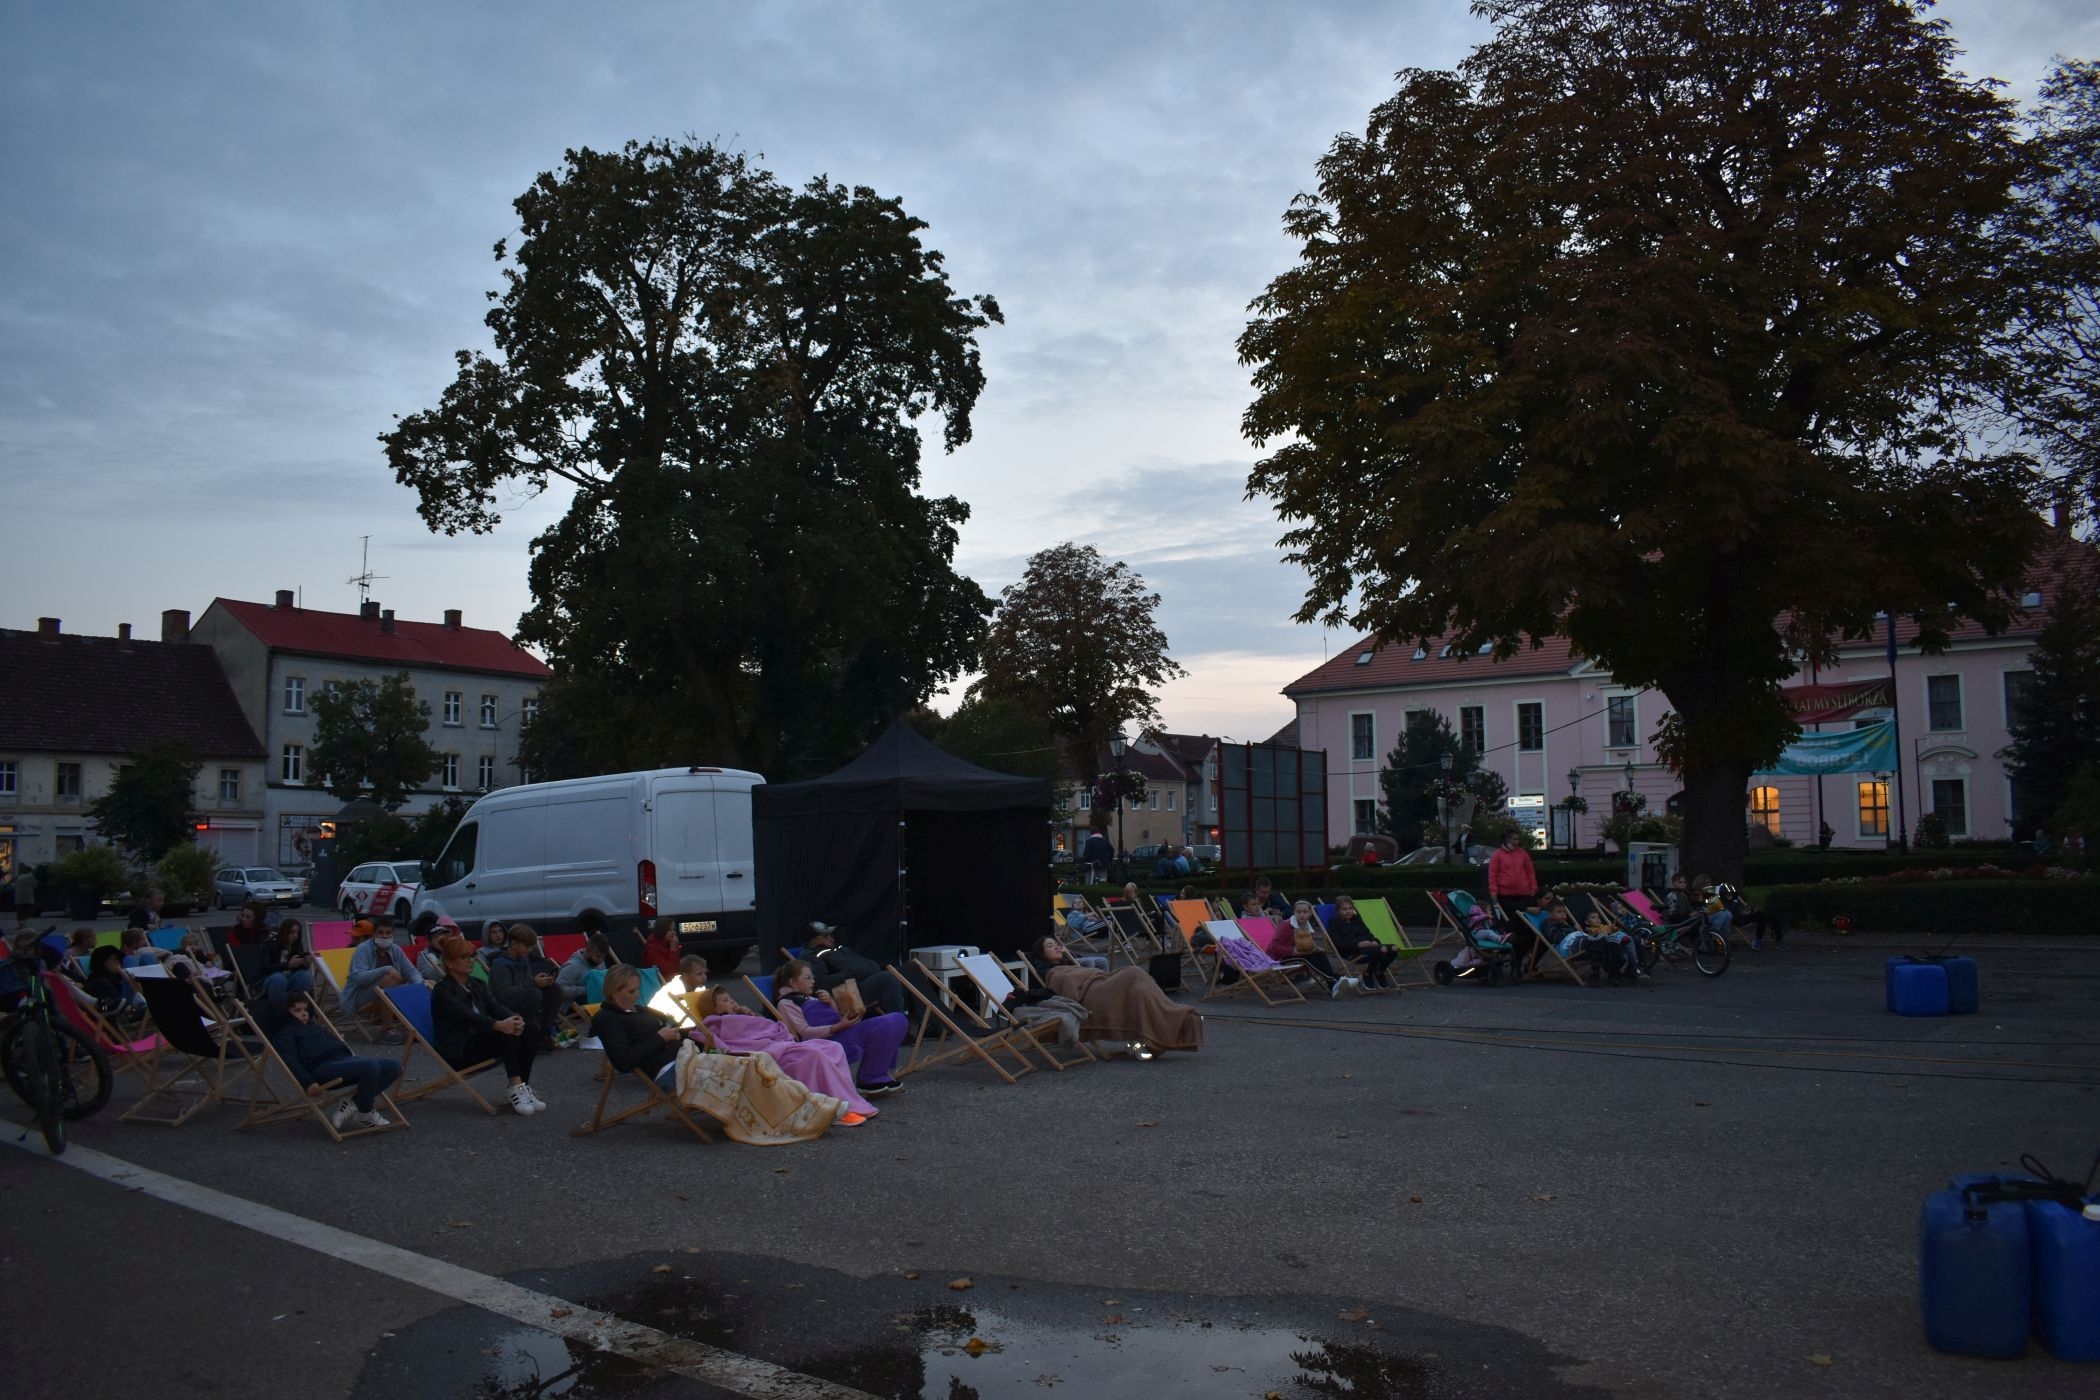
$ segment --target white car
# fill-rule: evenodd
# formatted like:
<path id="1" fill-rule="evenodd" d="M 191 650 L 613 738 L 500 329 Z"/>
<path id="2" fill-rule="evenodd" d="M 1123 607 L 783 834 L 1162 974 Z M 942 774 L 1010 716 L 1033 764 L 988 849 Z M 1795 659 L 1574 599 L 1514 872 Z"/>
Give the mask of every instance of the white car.
<path id="1" fill-rule="evenodd" d="M 400 923 L 408 922 L 412 901 L 423 879 L 421 861 L 368 862 L 353 869 L 340 885 L 336 905 L 349 918 L 390 914 Z"/>

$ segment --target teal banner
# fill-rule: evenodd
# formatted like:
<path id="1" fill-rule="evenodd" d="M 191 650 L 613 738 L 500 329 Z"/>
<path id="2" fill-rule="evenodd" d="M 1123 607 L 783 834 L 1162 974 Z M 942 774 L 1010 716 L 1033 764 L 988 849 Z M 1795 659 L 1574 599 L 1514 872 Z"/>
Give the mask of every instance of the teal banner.
<path id="1" fill-rule="evenodd" d="M 1896 768 L 1896 746 L 1892 722 L 1882 721 L 1858 729 L 1829 733 L 1804 733 L 1786 746 L 1776 764 L 1760 770 L 1759 775 L 1821 775 L 1890 772 Z"/>

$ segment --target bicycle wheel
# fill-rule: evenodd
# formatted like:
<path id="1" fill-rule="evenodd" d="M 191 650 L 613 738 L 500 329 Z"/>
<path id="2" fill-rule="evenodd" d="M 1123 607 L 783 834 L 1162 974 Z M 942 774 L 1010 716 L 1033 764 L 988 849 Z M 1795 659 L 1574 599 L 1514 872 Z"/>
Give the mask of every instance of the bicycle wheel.
<path id="1" fill-rule="evenodd" d="M 1699 972 L 1708 977 L 1718 977 L 1727 971 L 1731 957 L 1731 949 L 1726 938 L 1712 928 L 1703 928 L 1695 934 L 1692 941 L 1692 959 Z"/>
<path id="2" fill-rule="evenodd" d="M 1650 973 L 1660 959 L 1661 953 L 1660 940 L 1652 936 L 1636 935 L 1634 940 L 1640 972 Z"/>
<path id="3" fill-rule="evenodd" d="M 19 1071 L 18 1093 L 22 1093 L 52 1154 L 62 1154 L 66 1146 L 65 1121 L 62 1109 L 63 1076 L 47 1025 L 33 1019 L 24 1024 L 16 1037 L 10 1069 Z"/>
<path id="4" fill-rule="evenodd" d="M 90 1116 L 106 1106 L 112 1094 L 114 1075 L 106 1052 L 68 1025 L 61 1023 L 49 1028 L 53 1039 L 44 1043 L 51 1046 L 59 1072 L 60 1100 L 65 1118 L 76 1120 Z M 0 1068 L 16 1096 L 34 1108 L 33 1077 L 24 1058 L 23 1041 L 30 1024 L 42 1024 L 25 1017 L 10 1028 L 0 1046 Z"/>

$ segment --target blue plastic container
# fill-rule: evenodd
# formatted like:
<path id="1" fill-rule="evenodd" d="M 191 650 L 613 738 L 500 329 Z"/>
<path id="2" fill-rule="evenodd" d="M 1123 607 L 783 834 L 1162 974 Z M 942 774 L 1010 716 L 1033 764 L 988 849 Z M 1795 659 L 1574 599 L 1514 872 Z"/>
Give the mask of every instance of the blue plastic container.
<path id="1" fill-rule="evenodd" d="M 1927 1341 L 1936 1349 L 1957 1354 L 2002 1358 L 2019 1357 L 2025 1352 L 2033 1322 L 2031 1255 L 2024 1202 L 1979 1203 L 1974 1192 L 1945 1190 L 1927 1197 L 1920 1215 L 1920 1298 Z"/>
<path id="2" fill-rule="evenodd" d="M 1908 962 L 1889 970 L 1890 985 L 1889 998 L 1892 1011 L 1901 1016 L 1946 1016 L 1949 1011 L 1949 981 L 1946 968 L 1934 963 Z"/>
<path id="3" fill-rule="evenodd" d="M 1975 1014 L 1980 1008 L 1980 978 L 1978 965 L 1974 959 L 1964 956 L 1953 956 L 1935 960 L 1946 969 L 1949 989 L 1949 1009 L 1952 1014 Z"/>
<path id="4" fill-rule="evenodd" d="M 2033 1333 L 2053 1354 L 2065 1361 L 2100 1361 L 2100 1204 L 2088 1205 L 2083 1213 L 2056 1201 L 2030 1201 L 2025 1203 L 2031 1261 Z"/>

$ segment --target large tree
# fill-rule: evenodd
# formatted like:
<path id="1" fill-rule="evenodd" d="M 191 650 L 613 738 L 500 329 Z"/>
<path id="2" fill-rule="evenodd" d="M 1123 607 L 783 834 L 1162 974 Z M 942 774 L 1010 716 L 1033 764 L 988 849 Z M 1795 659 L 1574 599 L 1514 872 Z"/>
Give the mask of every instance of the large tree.
<path id="1" fill-rule="evenodd" d="M 1156 690 L 1187 672 L 1169 656 L 1167 638 L 1154 617 L 1161 600 L 1126 563 L 1106 561 L 1095 546 L 1063 542 L 1030 557 L 1021 580 L 1005 589 L 983 647 L 983 677 L 972 690 L 986 697 L 1011 700 L 1041 713 L 1064 742 L 1071 773 L 1086 775 L 1096 772 L 1111 736 L 1128 723 L 1151 729 L 1161 723 Z"/>
<path id="2" fill-rule="evenodd" d="M 316 725 L 307 765 L 328 792 L 347 802 L 367 797 L 391 812 L 405 803 L 439 768 L 440 756 L 426 738 L 431 714 L 429 703 L 420 700 L 406 672 L 369 680 L 326 688 L 312 699 Z"/>
<path id="3" fill-rule="evenodd" d="M 190 839 L 194 821 L 195 783 L 201 764 L 193 748 L 180 741 L 164 741 L 144 747 L 116 769 L 108 792 L 89 806 L 89 812 L 103 838 L 147 863 L 157 862 L 177 845 Z"/>
<path id="4" fill-rule="evenodd" d="M 1249 478 L 1291 527 L 1283 541 L 1312 578 L 1300 619 L 1355 624 L 1395 643 L 1450 634 L 1462 648 L 1493 642 L 1501 655 L 1559 633 L 1627 684 L 1658 687 L 1674 709 L 1657 740 L 1685 782 L 1686 865 L 1726 876 L 1741 870 L 1746 780 L 1796 730 L 1778 687 L 1840 637 L 1869 635 L 1881 610 L 1915 618 L 1921 644 L 1939 646 L 1960 617 L 2004 625 L 2038 529 L 2026 459 L 1970 443 L 1961 426 L 2017 391 L 2011 211 L 2035 164 L 2009 101 L 1989 82 L 1961 77 L 1946 29 L 1898 1 L 1482 0 L 1496 32 L 1454 71 L 1408 70 L 1362 134 L 1339 137 L 1286 219 L 1301 258 L 1260 296 L 1239 347 L 1258 388 L 1244 428 L 1256 444 L 1282 443 Z"/>
<path id="5" fill-rule="evenodd" d="M 2009 717 L 2011 740 L 2007 771 L 2014 781 L 2015 821 L 2024 826 L 2054 826 L 2081 770 L 2100 763 L 2100 601 L 2094 597 L 2091 570 L 2074 567 L 2056 582 L 2048 619 L 2031 654 L 2032 680 L 2016 712 Z"/>
<path id="6" fill-rule="evenodd" d="M 2029 313 L 2020 328 L 2023 347 L 2039 391 L 2019 402 L 2018 424 L 2038 445 L 2048 468 L 2072 488 L 2063 494 L 2091 510 L 2100 503 L 2100 64 L 2061 59 L 2043 85 L 2034 119 L 2043 166 L 2024 191 L 2032 262 L 2015 280 L 2031 297 Z"/>
<path id="7" fill-rule="evenodd" d="M 1379 809 L 1379 829 L 1394 838 L 1403 853 L 1422 846 L 1425 827 L 1442 828 L 1445 799 L 1459 802 L 1470 796 L 1475 811 L 1499 815 L 1506 802 L 1506 786 L 1496 773 L 1479 765 L 1479 755 L 1466 745 L 1439 711 L 1424 709 L 1405 712 L 1403 731 L 1378 775 L 1383 799 Z"/>
<path id="8" fill-rule="evenodd" d="M 942 263 L 897 200 L 817 179 L 798 190 L 713 145 L 656 141 L 611 152 L 575 150 L 515 201 L 522 234 L 514 253 L 496 244 L 504 284 L 486 318 L 495 354 L 459 352 L 459 375 L 435 408 L 406 417 L 381 438 L 399 480 L 417 489 L 425 522 L 444 533 L 493 529 L 499 497 L 564 483 L 575 490 L 567 514 L 535 540 L 522 639 L 543 649 L 559 674 L 535 726 L 548 773 L 687 762 L 737 764 L 784 777 L 842 762 L 898 714 L 974 664 L 989 599 L 951 567 L 964 503 L 918 495 L 921 416 L 941 415 L 947 449 L 966 441 L 983 378 L 975 334 L 1001 316 L 992 298 L 953 296 Z"/>

